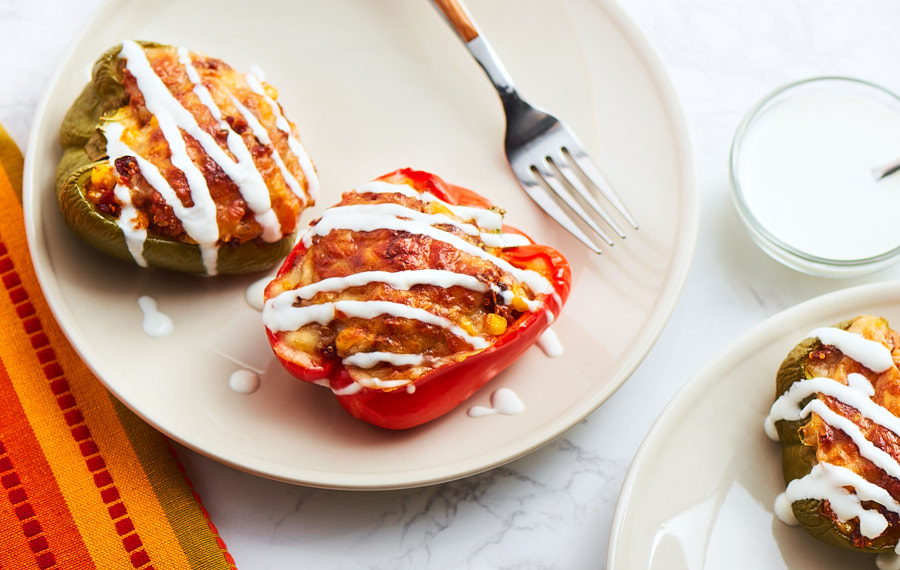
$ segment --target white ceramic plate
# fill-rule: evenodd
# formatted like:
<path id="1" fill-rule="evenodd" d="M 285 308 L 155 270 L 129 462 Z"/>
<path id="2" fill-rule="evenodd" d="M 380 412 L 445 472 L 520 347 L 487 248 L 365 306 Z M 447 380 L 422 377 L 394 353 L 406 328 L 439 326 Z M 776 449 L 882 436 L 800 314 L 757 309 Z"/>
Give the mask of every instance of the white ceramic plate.
<path id="1" fill-rule="evenodd" d="M 885 317 L 895 327 L 900 325 L 900 282 L 861 286 L 818 297 L 772 317 L 740 339 L 684 385 L 656 421 L 636 455 L 626 477 L 614 517 L 608 556 L 608 570 L 792 569 L 843 570 L 850 568 L 875 568 L 875 556 L 837 549 L 820 543 L 798 527 L 785 526 L 773 514 L 774 499 L 785 487 L 781 472 L 780 446 L 765 435 L 762 425 L 775 396 L 775 373 L 788 352 L 817 326 L 826 326 L 866 313 Z"/>
<path id="2" fill-rule="evenodd" d="M 429 2 L 418 0 L 254 1 L 165 1 L 113 0 L 100 10 L 63 61 L 40 106 L 27 152 L 25 199 L 30 246 L 41 284 L 58 320 L 79 353 L 114 394 L 144 419 L 186 446 L 241 469 L 285 481 L 330 488 L 373 489 L 410 487 L 454 479 L 492 468 L 538 448 L 588 415 L 622 384 L 654 343 L 678 297 L 693 250 L 697 223 L 697 199 L 691 152 L 681 111 L 660 64 L 640 34 L 613 3 L 593 0 L 472 0 L 470 8 L 526 96 L 560 115 L 578 132 L 640 221 L 642 228 L 603 256 L 593 256 L 547 218 L 518 188 L 502 155 L 503 120 L 499 101 L 486 78 Z M 337 200 L 341 192 L 394 169 L 409 166 L 434 172 L 454 183 L 473 188 L 509 210 L 508 221 L 567 254 L 574 271 L 574 293 L 555 329 L 566 351 L 562 358 L 548 359 L 536 347 L 469 402 L 487 405 L 493 389 L 511 387 L 527 407 L 521 415 L 468 418 L 466 405 L 430 425 L 402 433 L 385 432 L 353 420 L 339 408 L 328 391 L 291 379 L 270 356 L 258 313 L 245 302 L 245 290 L 261 275 L 209 279 L 143 270 L 105 258 L 76 241 L 62 222 L 54 200 L 53 173 L 60 154 L 56 137 L 61 118 L 87 80 L 89 66 L 104 50 L 128 37 L 172 43 L 220 57 L 239 70 L 262 68 L 318 167 L 322 188 L 321 205 L 305 214 L 306 220 Z M 160 340 L 143 333 L 138 296 L 150 295 L 175 322 L 175 333 Z M 248 396 L 229 389 L 229 375 L 243 367 L 261 373 L 261 388 Z"/>

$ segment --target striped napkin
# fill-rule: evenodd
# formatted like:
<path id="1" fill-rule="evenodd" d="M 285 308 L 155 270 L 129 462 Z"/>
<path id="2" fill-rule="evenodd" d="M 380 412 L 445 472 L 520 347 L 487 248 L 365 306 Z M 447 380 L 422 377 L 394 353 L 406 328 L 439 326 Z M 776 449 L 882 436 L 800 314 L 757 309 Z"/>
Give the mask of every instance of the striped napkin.
<path id="1" fill-rule="evenodd" d="M 50 311 L 36 279 L 27 248 L 21 204 L 22 154 L 0 125 L 0 557 L 0 570 L 29 569 L 235 569 L 234 561 L 186 477 L 170 441 L 119 403 L 90 372 L 68 343 Z"/>

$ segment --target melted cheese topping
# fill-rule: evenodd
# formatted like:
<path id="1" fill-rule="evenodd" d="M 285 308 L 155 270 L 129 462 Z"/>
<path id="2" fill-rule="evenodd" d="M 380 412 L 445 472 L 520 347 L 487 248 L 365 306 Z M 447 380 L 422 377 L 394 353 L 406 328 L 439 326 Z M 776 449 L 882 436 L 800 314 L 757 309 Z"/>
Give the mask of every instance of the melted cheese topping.
<path id="1" fill-rule="evenodd" d="M 323 293 L 336 293 L 380 283 L 397 290 L 408 291 L 418 284 L 446 289 L 459 287 L 479 293 L 493 292 L 499 302 L 508 305 L 515 303 L 523 310 L 534 312 L 540 305 L 542 296 L 557 295 L 551 283 L 537 272 L 516 267 L 503 259 L 443 228 L 452 227 L 467 235 L 482 239 L 486 235 L 497 236 L 490 245 L 507 242 L 518 244 L 530 241 L 517 234 L 503 234 L 502 215 L 491 209 L 447 204 L 428 192 L 419 192 L 405 184 L 396 184 L 378 180 L 356 189 L 357 194 L 398 194 L 416 199 L 425 204 L 437 202 L 440 210 L 451 213 L 427 213 L 393 202 L 366 203 L 336 206 L 326 210 L 301 240 L 309 248 L 315 247 L 315 238 L 328 236 L 335 231 L 369 232 L 388 230 L 426 237 L 452 245 L 461 253 L 487 262 L 527 286 L 533 296 L 527 299 L 501 288 L 495 283 L 487 283 L 473 275 L 442 269 L 414 269 L 398 271 L 362 270 L 343 277 L 328 277 L 297 288 L 283 291 L 264 302 L 263 322 L 273 333 L 295 331 L 310 323 L 329 324 L 337 317 L 369 319 L 385 315 L 409 319 L 446 330 L 477 351 L 491 345 L 486 335 L 475 334 L 449 319 L 426 310 L 394 302 L 360 299 L 355 294 L 350 298 L 303 305 Z M 368 370 L 380 364 L 417 367 L 433 364 L 434 360 L 423 355 L 379 350 L 364 350 L 342 357 L 343 365 Z M 372 376 L 355 374 L 353 379 L 364 386 L 394 387 L 409 383 L 412 379 L 391 380 L 389 384 Z"/>
<path id="2" fill-rule="evenodd" d="M 829 377 L 812 377 L 795 382 L 773 404 L 765 421 L 765 431 L 771 439 L 778 441 L 777 421 L 800 421 L 815 415 L 828 426 L 845 434 L 856 448 L 859 457 L 871 463 L 895 479 L 900 479 L 900 462 L 869 439 L 860 426 L 861 419 L 852 420 L 831 408 L 822 397 L 827 397 L 855 409 L 862 419 L 884 428 L 900 436 L 900 418 L 874 400 L 875 390 L 870 380 L 862 374 L 851 371 L 847 376 L 847 385 Z M 819 461 L 805 477 L 792 480 L 776 502 L 776 515 L 787 524 L 796 524 L 791 508 L 793 502 L 809 499 L 828 501 L 832 511 L 841 522 L 858 519 L 860 534 L 869 539 L 878 538 L 888 527 L 888 520 L 878 511 L 863 505 L 863 502 L 876 502 L 888 511 L 900 514 L 900 504 L 883 486 L 873 483 L 846 466 Z M 832 327 L 813 330 L 810 336 L 817 338 L 825 345 L 832 346 L 874 373 L 884 373 L 894 366 L 891 351 L 881 342 L 868 339 L 860 334 Z"/>
<path id="3" fill-rule="evenodd" d="M 273 207 L 269 189 L 244 138 L 226 120 L 194 65 L 189 52 L 183 48 L 177 48 L 178 61 L 183 67 L 197 97 L 218 123 L 218 128 L 225 132 L 227 150 L 222 148 L 215 138 L 200 125 L 196 116 L 176 98 L 154 69 L 143 48 L 135 41 L 124 41 L 119 55 L 125 61 L 125 69 L 134 77 L 146 108 L 153 116 L 171 153 L 170 161 L 186 178 L 190 192 L 191 206 L 185 206 L 168 180 L 149 158 L 140 156 L 125 140 L 125 128 L 116 121 L 105 121 L 101 126 L 106 138 L 109 164 L 115 169 L 116 161 L 124 157 L 134 157 L 143 177 L 173 211 L 189 238 L 199 245 L 207 274 L 215 274 L 220 232 L 217 217 L 217 206 L 204 174 L 189 153 L 186 136 L 197 142 L 206 154 L 236 186 L 260 227 L 262 241 L 271 242 L 283 239 L 285 232 Z M 267 95 L 259 81 L 251 74 L 244 78 L 254 93 L 261 95 L 274 117 L 277 128 L 286 133 L 289 147 L 300 164 L 309 189 L 309 197 L 302 185 L 286 166 L 284 159 L 274 147 L 271 155 L 286 184 L 304 206 L 317 191 L 316 173 L 306 152 L 291 132 L 290 124 L 284 117 L 277 103 Z M 147 234 L 146 227 L 136 217 L 129 190 L 118 182 L 114 194 L 123 207 L 118 223 L 125 236 L 129 251 L 139 265 L 146 265 L 142 253 Z M 230 92 L 229 97 L 261 144 L 271 145 L 271 138 L 256 116 Z"/>
<path id="4" fill-rule="evenodd" d="M 343 206 L 330 208 L 324 212 L 321 218 L 302 238 L 304 245 L 310 246 L 315 236 L 324 236 L 336 229 L 345 229 L 357 232 L 370 232 L 380 229 L 392 230 L 427 236 L 447 243 L 459 250 L 475 257 L 489 261 L 500 269 L 509 273 L 528 285 L 535 293 L 551 294 L 555 291 L 548 280 L 536 272 L 518 268 L 506 261 L 463 239 L 431 224 L 447 224 L 458 228 L 468 234 L 480 236 L 482 232 L 474 225 L 460 222 L 443 214 L 427 214 L 393 203 L 380 203 Z"/>

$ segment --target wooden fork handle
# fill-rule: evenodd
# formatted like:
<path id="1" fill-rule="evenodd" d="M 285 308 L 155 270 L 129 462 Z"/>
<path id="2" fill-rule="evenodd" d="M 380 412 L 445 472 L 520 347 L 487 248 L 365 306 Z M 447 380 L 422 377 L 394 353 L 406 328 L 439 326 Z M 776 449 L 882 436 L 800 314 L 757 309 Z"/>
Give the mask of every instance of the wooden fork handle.
<path id="1" fill-rule="evenodd" d="M 461 38 L 467 43 L 479 36 L 479 31 L 472 21 L 465 6 L 460 1 L 454 0 L 432 0 L 435 5 L 442 13 Z"/>

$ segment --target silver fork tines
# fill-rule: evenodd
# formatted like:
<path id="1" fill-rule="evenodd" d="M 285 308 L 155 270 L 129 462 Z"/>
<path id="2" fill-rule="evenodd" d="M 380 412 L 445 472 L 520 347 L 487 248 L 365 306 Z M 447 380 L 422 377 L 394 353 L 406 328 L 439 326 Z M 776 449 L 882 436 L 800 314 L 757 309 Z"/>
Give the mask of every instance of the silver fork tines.
<path id="1" fill-rule="evenodd" d="M 527 194 L 546 212 L 563 227 L 593 251 L 600 253 L 602 248 L 596 243 L 597 236 L 610 246 L 615 243 L 600 226 L 605 225 L 621 238 L 626 238 L 625 233 L 595 196 L 595 192 L 629 224 L 634 228 L 638 227 L 633 217 L 569 128 L 553 116 L 530 105 L 519 96 L 505 67 L 476 27 L 467 11 L 459 0 L 432 0 L 488 76 L 500 96 L 506 116 L 505 150 L 512 171 Z"/>

